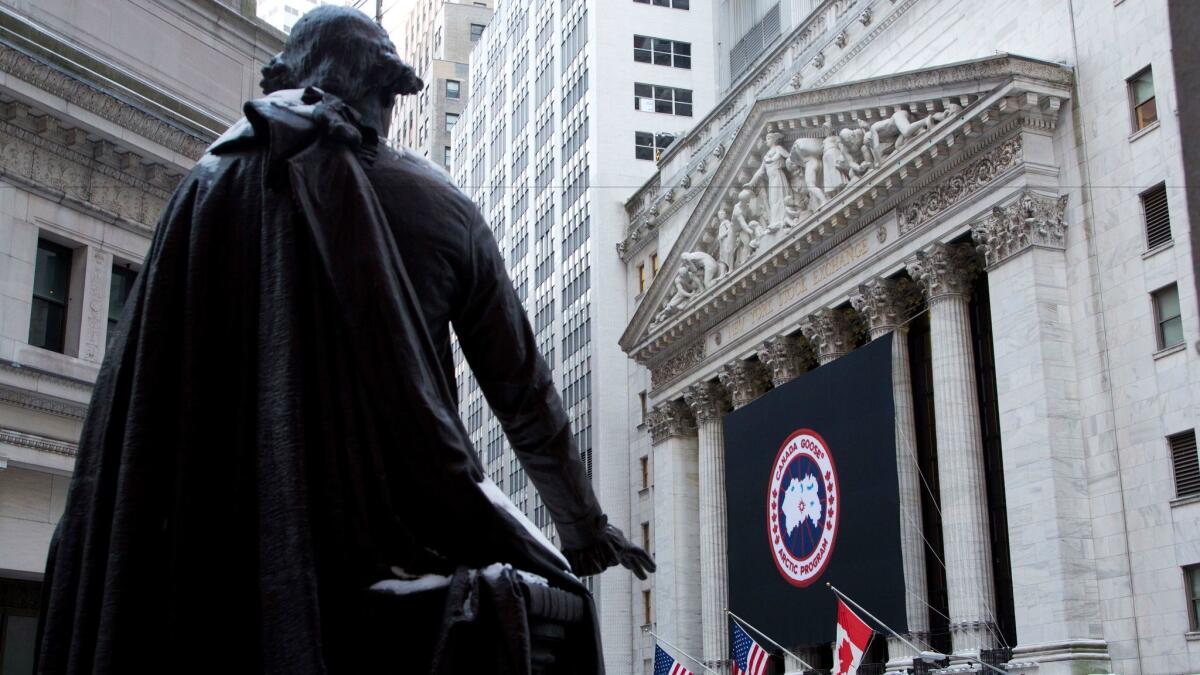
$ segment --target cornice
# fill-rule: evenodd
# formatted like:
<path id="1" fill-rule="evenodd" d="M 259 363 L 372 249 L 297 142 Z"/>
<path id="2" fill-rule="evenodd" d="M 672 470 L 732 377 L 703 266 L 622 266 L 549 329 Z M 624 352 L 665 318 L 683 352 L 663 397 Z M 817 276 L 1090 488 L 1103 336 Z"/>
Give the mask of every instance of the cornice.
<path id="1" fill-rule="evenodd" d="M 204 132 L 187 129 L 81 78 L 75 76 L 6 42 L 0 37 L 0 71 L 17 78 L 181 155 L 197 160 L 216 137 L 220 129 Z"/>
<path id="2" fill-rule="evenodd" d="M 890 104 L 879 112 L 903 109 L 950 110 L 946 101 L 967 105 L 888 157 L 882 163 L 818 209 L 815 213 L 751 261 L 689 300 L 682 313 L 667 320 L 654 321 L 684 252 L 699 245 L 717 205 L 730 199 L 730 193 L 707 189 L 666 260 L 658 277 L 638 309 L 620 342 L 623 348 L 641 362 L 653 367 L 676 352 L 672 345 L 691 342 L 691 337 L 754 299 L 775 282 L 798 270 L 844 239 L 952 173 L 983 152 L 1023 129 L 1052 129 L 1064 97 L 1071 93 L 1068 85 L 1044 94 L 1028 83 L 1031 71 L 1043 81 L 1070 79 L 1070 72 L 1060 66 L 1006 56 L 946 67 L 950 72 L 921 71 L 917 74 L 927 87 L 934 83 L 944 97 L 955 90 L 949 85 L 955 81 L 979 93 L 922 104 Z M 763 141 L 750 135 L 750 129 L 763 129 L 768 121 L 801 137 L 831 121 L 849 125 L 860 119 L 877 119 L 871 107 L 815 114 L 785 106 L 789 100 L 828 94 L 805 92 L 767 100 L 747 122 L 725 161 L 711 179 L 714 186 L 744 183 L 754 167 L 743 168 L 745 161 L 756 162 Z M 1021 162 L 1019 140 L 999 169 L 986 172 L 984 184 Z M 1025 74 L 1020 81 L 1000 76 L 1013 62 L 1028 65 L 1012 69 Z M 851 83 L 834 89 L 880 90 L 862 83 Z M 885 89 L 901 89 L 894 81 L 873 81 Z M 928 101 L 919 90 L 906 93 L 917 101 Z"/>
<path id="3" fill-rule="evenodd" d="M 5 444 L 71 457 L 77 456 L 78 444 L 61 441 L 38 435 L 26 433 L 11 429 L 0 427 L 0 444 Z"/>
<path id="4" fill-rule="evenodd" d="M 29 391 L 17 389 L 5 386 L 0 386 L 0 404 L 4 404 L 38 412 L 80 421 L 84 418 L 87 408 L 85 404 L 66 401 Z"/>

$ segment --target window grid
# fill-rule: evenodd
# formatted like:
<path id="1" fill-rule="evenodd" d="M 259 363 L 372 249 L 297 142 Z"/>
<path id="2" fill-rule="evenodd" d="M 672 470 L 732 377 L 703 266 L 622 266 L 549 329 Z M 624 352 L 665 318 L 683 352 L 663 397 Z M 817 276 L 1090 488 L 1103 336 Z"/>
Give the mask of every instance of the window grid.
<path id="1" fill-rule="evenodd" d="M 645 112 L 663 113 L 691 117 L 693 113 L 692 104 L 692 90 L 642 83 L 634 83 L 634 109 Z"/>
<path id="2" fill-rule="evenodd" d="M 691 43 L 640 35 L 633 35 L 633 56 L 635 61 L 684 69 L 691 69 Z"/>
<path id="3" fill-rule="evenodd" d="M 663 153 L 675 139 L 674 134 L 664 133 L 655 133 L 635 131 L 635 158 L 641 160 L 648 160 L 659 161 Z"/>
<path id="4" fill-rule="evenodd" d="M 1173 283 L 1152 293 L 1155 316 L 1158 350 L 1167 349 L 1183 343 L 1181 312 L 1177 284 Z"/>
<path id="5" fill-rule="evenodd" d="M 690 0 L 632 0 L 636 3 L 652 5 L 662 7 L 666 7 L 683 10 L 690 10 Z"/>
<path id="6" fill-rule="evenodd" d="M 1158 120 L 1152 68 L 1147 67 L 1128 80 L 1133 128 L 1135 132 L 1150 126 Z"/>

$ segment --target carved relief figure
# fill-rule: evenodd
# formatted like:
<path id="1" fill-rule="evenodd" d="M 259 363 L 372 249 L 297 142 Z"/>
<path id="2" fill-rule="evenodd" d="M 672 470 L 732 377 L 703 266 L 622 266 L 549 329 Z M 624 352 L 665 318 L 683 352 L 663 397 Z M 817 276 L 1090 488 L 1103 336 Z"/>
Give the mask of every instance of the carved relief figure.
<path id="1" fill-rule="evenodd" d="M 750 232 L 750 238 L 741 249 L 739 257 L 733 266 L 738 266 L 751 256 L 758 245 L 759 240 L 764 232 L 765 228 L 757 218 L 757 213 L 752 200 L 752 193 L 748 190 L 744 189 L 739 192 L 738 201 L 733 208 L 733 220 L 736 228 L 741 232 Z"/>
<path id="2" fill-rule="evenodd" d="M 748 254 L 748 248 L 754 236 L 754 231 L 745 225 L 743 220 L 741 224 L 729 218 L 728 209 L 723 206 L 718 211 L 717 235 L 716 235 L 718 263 L 720 267 L 720 275 L 723 276 L 734 270 Z"/>
<path id="3" fill-rule="evenodd" d="M 856 128 L 843 128 L 837 133 L 841 147 L 841 151 L 846 161 L 850 179 L 854 180 L 866 174 L 874 165 L 872 161 L 871 153 L 867 145 L 867 130 L 865 123 L 860 122 L 860 126 Z"/>
<path id="4" fill-rule="evenodd" d="M 775 129 L 765 134 L 768 148 L 757 170 L 745 187 L 752 188 L 766 183 L 767 219 L 767 232 L 774 232 L 784 227 L 787 215 L 786 202 L 791 193 L 790 179 L 785 168 L 790 153 L 783 143 L 784 135 Z"/>
<path id="5" fill-rule="evenodd" d="M 794 166 L 803 168 L 803 180 L 808 197 L 808 208 L 814 210 L 820 208 L 827 200 L 825 194 L 821 188 L 821 179 L 823 148 L 823 144 L 820 139 L 808 138 L 799 138 L 792 145 L 789 160 Z"/>
<path id="6" fill-rule="evenodd" d="M 826 195 L 831 196 L 836 194 L 844 188 L 849 179 L 849 164 L 842 151 L 841 139 L 831 125 L 826 125 L 825 130 L 826 135 L 822 142 L 822 166 L 823 188 Z"/>
<path id="7" fill-rule="evenodd" d="M 713 283 L 720 275 L 719 263 L 710 255 L 702 251 L 693 251 L 681 254 L 682 269 L 687 269 L 699 285 L 701 291 L 711 287 Z"/>

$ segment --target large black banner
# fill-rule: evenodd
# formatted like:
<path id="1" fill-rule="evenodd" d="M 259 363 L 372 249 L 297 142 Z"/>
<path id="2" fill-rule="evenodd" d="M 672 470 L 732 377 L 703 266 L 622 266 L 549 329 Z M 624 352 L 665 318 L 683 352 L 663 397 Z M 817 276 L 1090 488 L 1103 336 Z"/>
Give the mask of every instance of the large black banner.
<path id="1" fill-rule="evenodd" d="M 725 417 L 730 609 L 776 640 L 790 646 L 830 643 L 835 639 L 836 599 L 827 582 L 853 597 L 897 631 L 907 630 L 900 541 L 891 360 L 892 336 L 888 335 L 799 377 Z"/>

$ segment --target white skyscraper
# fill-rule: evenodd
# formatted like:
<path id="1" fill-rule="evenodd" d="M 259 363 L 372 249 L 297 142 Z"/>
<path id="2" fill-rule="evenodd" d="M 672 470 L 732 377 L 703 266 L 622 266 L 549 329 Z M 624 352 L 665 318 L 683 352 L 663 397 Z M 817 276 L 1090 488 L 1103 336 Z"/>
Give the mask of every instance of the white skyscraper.
<path id="1" fill-rule="evenodd" d="M 648 550 L 649 532 L 631 520 L 631 503 L 642 483 L 626 449 L 629 427 L 641 423 L 640 410 L 630 408 L 627 370 L 632 366 L 616 344 L 626 317 L 628 299 L 643 290 L 627 288 L 617 248 L 628 219 L 623 206 L 630 194 L 657 170 L 656 158 L 675 136 L 684 133 L 712 106 L 716 85 L 711 50 L 714 25 L 709 3 L 690 4 L 688 0 L 565 0 L 546 3 L 512 0 L 500 3 L 470 58 L 471 97 L 453 131 L 453 173 L 457 183 L 478 203 L 492 227 L 566 405 L 579 450 L 610 520 Z M 608 672 L 631 673 L 653 647 L 641 628 L 652 621 L 649 582 L 639 582 L 626 570 L 612 570 L 596 579 L 595 585 Z M 460 353 L 456 355 L 463 415 L 489 474 L 547 533 L 554 535 L 546 510 L 527 481 Z M 653 261 L 645 271 L 645 287 L 655 272 Z"/>

